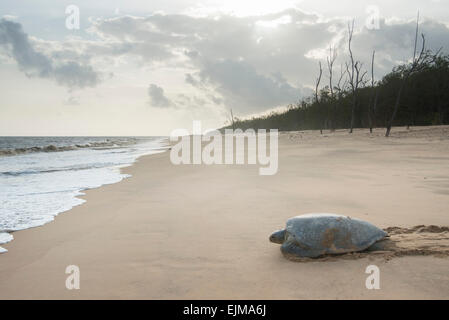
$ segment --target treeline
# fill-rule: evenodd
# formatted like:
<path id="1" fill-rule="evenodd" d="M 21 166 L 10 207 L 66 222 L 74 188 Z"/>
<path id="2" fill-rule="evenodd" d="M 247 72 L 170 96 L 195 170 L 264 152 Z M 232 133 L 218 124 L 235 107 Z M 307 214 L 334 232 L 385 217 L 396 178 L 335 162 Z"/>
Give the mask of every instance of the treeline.
<path id="1" fill-rule="evenodd" d="M 424 69 L 412 75 L 404 88 L 397 114 L 394 120 L 393 126 L 405 126 L 436 125 L 449 124 L 449 55 L 440 55 Z M 317 103 L 313 97 L 304 100 L 297 104 L 289 105 L 287 111 L 280 113 L 274 113 L 261 117 L 244 120 L 234 119 L 234 126 L 243 129 L 276 128 L 280 130 L 337 129 L 350 128 L 353 94 L 348 90 L 338 92 L 332 100 L 330 96 L 330 91 L 327 86 L 319 92 L 320 97 Z M 373 87 L 366 87 L 358 89 L 358 101 L 355 109 L 354 128 L 369 128 L 369 118 L 370 106 L 377 89 L 377 106 L 371 110 L 371 114 L 374 127 L 386 127 L 391 117 L 401 83 L 405 66 L 400 66 L 387 75 Z M 231 124 L 228 128 L 232 128 Z"/>
<path id="2" fill-rule="evenodd" d="M 425 39 L 422 35 L 422 46 L 420 51 L 416 51 L 417 38 L 415 41 L 415 52 L 412 61 L 396 67 L 379 81 L 373 80 L 374 56 L 373 52 L 371 68 L 371 79 L 365 80 L 368 71 L 363 72 L 361 63 L 353 59 L 351 48 L 352 29 L 349 25 L 349 43 L 350 59 L 341 70 L 339 79 L 335 74 L 333 80 L 339 84 L 327 85 L 319 89 L 322 72 L 321 62 L 314 96 L 304 99 L 298 103 L 289 105 L 287 111 L 281 112 L 274 112 L 268 115 L 245 120 L 240 120 L 233 117 L 226 128 L 257 129 L 278 129 L 283 131 L 316 129 L 321 130 L 331 130 L 347 128 L 352 132 L 352 128 L 365 128 L 382 127 L 387 128 L 386 134 L 388 137 L 391 126 L 412 126 L 449 124 L 449 55 L 444 55 L 439 51 L 435 53 L 425 49 Z M 327 61 L 329 74 L 335 73 L 332 66 L 336 56 L 331 50 Z"/>

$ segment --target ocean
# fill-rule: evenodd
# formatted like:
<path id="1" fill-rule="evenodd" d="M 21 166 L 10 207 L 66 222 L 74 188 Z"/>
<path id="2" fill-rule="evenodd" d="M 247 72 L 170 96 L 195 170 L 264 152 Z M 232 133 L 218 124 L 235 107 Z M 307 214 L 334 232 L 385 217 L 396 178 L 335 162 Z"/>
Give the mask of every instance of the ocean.
<path id="1" fill-rule="evenodd" d="M 129 176 L 121 173 L 120 168 L 131 165 L 139 156 L 163 152 L 167 147 L 166 138 L 162 137 L 0 137 L 0 245 L 13 240 L 12 232 L 29 228 L 40 226 L 53 220 L 56 215 L 86 201 L 77 197 L 85 190 L 99 187 L 106 184 L 116 183 Z M 0 246 L 0 253 L 8 251 Z"/>

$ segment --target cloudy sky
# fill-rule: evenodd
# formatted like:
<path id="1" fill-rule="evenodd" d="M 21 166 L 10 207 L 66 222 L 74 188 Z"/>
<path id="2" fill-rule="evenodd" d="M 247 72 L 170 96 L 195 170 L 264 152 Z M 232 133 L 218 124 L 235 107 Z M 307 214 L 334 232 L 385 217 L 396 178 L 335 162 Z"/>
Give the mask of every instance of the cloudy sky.
<path id="1" fill-rule="evenodd" d="M 284 107 L 309 95 L 318 71 L 318 62 L 325 64 L 329 46 L 335 47 L 338 53 L 335 73 L 347 57 L 345 38 L 348 20 L 355 19 L 353 46 L 355 57 L 368 65 L 372 51 L 376 50 L 376 79 L 380 78 L 396 64 L 405 61 L 411 57 L 416 15 L 420 11 L 421 30 L 425 35 L 429 48 L 449 50 L 449 0 L 338 0 L 275 0 L 154 0 L 148 1 L 126 0 L 91 1 L 85 0 L 1 0 L 0 8 L 0 135 L 167 135 L 175 128 L 191 128 L 193 120 L 202 120 L 203 129 L 219 127 L 225 123 L 231 108 L 237 117 L 245 117 Z M 79 9 L 79 29 L 76 25 L 76 12 L 70 4 Z M 328 82 L 325 69 L 323 82 Z"/>

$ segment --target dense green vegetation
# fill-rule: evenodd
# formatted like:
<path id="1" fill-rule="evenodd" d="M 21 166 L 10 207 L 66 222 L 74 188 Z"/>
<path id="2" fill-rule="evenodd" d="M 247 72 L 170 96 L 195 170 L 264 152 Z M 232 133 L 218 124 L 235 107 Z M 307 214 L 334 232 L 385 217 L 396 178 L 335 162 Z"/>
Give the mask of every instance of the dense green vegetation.
<path id="1" fill-rule="evenodd" d="M 354 112 L 354 128 L 369 128 L 371 122 L 373 127 L 386 127 L 391 119 L 400 88 L 402 92 L 398 109 L 393 121 L 392 126 L 405 126 L 434 125 L 449 124 L 449 55 L 439 54 L 432 54 L 427 52 L 429 59 L 422 61 L 418 70 L 413 70 L 413 62 L 398 66 L 373 85 L 368 81 L 356 90 L 357 100 Z M 319 90 L 319 99 L 314 96 L 288 106 L 288 110 L 284 112 L 274 112 L 266 116 L 244 120 L 234 119 L 234 127 L 244 129 L 250 128 L 257 129 L 278 129 L 282 131 L 316 129 L 335 129 L 350 128 L 352 113 L 353 94 L 348 85 L 341 89 L 333 88 L 333 97 L 329 87 L 327 86 Z M 225 128 L 233 128 L 232 123 Z"/>

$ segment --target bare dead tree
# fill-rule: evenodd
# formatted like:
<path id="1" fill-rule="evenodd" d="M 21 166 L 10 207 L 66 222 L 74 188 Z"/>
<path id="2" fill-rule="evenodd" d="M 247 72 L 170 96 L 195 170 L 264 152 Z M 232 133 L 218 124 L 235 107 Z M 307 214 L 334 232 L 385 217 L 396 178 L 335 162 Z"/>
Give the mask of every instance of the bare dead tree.
<path id="1" fill-rule="evenodd" d="M 360 61 L 356 61 L 353 54 L 352 47 L 351 48 L 355 20 L 352 20 L 352 24 L 348 23 L 348 45 L 350 61 L 350 64 L 346 63 L 346 69 L 348 74 L 349 80 L 349 84 L 351 89 L 352 97 L 351 120 L 349 133 L 353 132 L 354 123 L 355 119 L 355 110 L 358 102 L 357 95 L 359 87 L 365 83 L 364 78 L 367 72 L 362 72 L 363 65 Z"/>
<path id="2" fill-rule="evenodd" d="M 336 86 L 335 87 L 339 95 L 341 95 L 347 87 L 348 81 L 347 77 L 344 78 L 344 77 L 347 73 L 347 71 L 344 67 L 342 63 L 340 66 L 340 76 Z M 345 80 L 342 85 L 343 78 Z"/>
<path id="3" fill-rule="evenodd" d="M 355 89 L 354 80 L 354 73 L 355 65 L 351 45 L 353 33 L 355 20 L 352 20 L 352 24 L 351 26 L 348 22 L 348 46 L 351 64 L 351 69 L 350 71 L 348 65 L 346 62 L 346 67 L 348 74 L 349 79 L 349 83 L 351 87 L 353 96 L 353 102 L 352 107 L 351 118 L 350 133 L 352 133 L 353 129 L 354 116 L 355 106 L 356 101 L 355 100 L 355 92 L 354 87 Z"/>
<path id="4" fill-rule="evenodd" d="M 233 130 L 235 130 L 235 125 L 233 113 L 232 109 L 230 109 L 231 119 L 230 118 Z"/>
<path id="5" fill-rule="evenodd" d="M 334 124 L 336 127 L 337 120 L 336 122 L 337 117 L 337 113 L 340 102 L 341 99 L 347 87 L 348 81 L 347 76 L 347 72 L 342 63 L 340 66 L 340 75 L 337 82 L 335 86 L 337 97 L 334 104 L 334 114 L 335 120 Z"/>
<path id="6" fill-rule="evenodd" d="M 372 133 L 375 120 L 375 114 L 377 106 L 378 95 L 378 91 L 376 85 L 375 87 L 374 70 L 375 51 L 374 49 L 372 54 L 371 69 L 371 82 L 372 94 L 369 105 L 368 106 L 368 117 L 369 121 L 370 133 Z"/>
<path id="7" fill-rule="evenodd" d="M 416 24 L 414 47 L 413 59 L 409 66 L 406 66 L 403 70 L 399 75 L 401 80 L 395 102 L 393 112 L 390 119 L 387 123 L 385 136 L 388 137 L 390 134 L 391 128 L 399 108 L 402 94 L 408 80 L 414 73 L 419 72 L 425 69 L 430 63 L 436 59 L 439 53 L 433 54 L 425 49 L 425 38 L 424 34 L 421 34 L 422 42 L 422 46 L 420 51 L 417 56 L 417 48 L 419 28 L 419 12 L 418 12 Z"/>
<path id="8" fill-rule="evenodd" d="M 337 53 L 334 47 L 334 50 L 331 45 L 329 48 L 329 55 L 327 58 L 327 63 L 329 75 L 330 100 L 334 107 L 333 108 L 331 124 L 331 131 L 335 131 L 336 119 L 336 105 L 334 99 L 333 75 L 333 66 L 337 57 Z"/>
<path id="9" fill-rule="evenodd" d="M 319 75 L 317 79 L 316 78 L 315 93 L 315 101 L 318 106 L 319 103 L 319 86 L 321 81 L 322 75 L 322 66 L 320 61 L 319 64 Z M 320 132 L 322 135 L 322 127 L 321 125 Z"/>
<path id="10" fill-rule="evenodd" d="M 319 85 L 321 81 L 322 75 L 322 66 L 320 61 L 319 64 L 319 75 L 317 79 L 316 78 L 315 93 L 315 102 L 318 103 L 319 103 Z"/>

